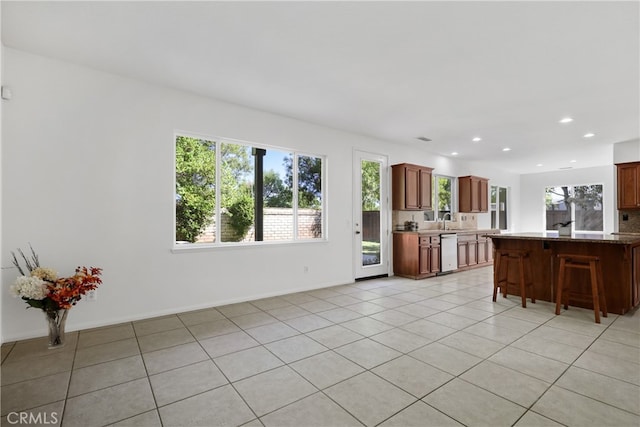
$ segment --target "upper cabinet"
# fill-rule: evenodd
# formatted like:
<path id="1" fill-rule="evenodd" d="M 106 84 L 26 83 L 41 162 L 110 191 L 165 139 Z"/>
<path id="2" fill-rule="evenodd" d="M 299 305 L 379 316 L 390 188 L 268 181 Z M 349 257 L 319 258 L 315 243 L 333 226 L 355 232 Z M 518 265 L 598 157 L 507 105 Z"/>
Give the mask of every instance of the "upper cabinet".
<path id="1" fill-rule="evenodd" d="M 392 165 L 392 210 L 428 210 L 432 209 L 432 174 L 433 168 L 405 163 Z"/>
<path id="2" fill-rule="evenodd" d="M 640 162 L 634 162 L 630 163 L 622 163 L 617 165 L 618 207 L 619 210 L 628 209 L 640 209 Z"/>
<path id="3" fill-rule="evenodd" d="M 468 213 L 488 212 L 488 179 L 475 176 L 458 177 L 459 210 L 459 212 Z"/>

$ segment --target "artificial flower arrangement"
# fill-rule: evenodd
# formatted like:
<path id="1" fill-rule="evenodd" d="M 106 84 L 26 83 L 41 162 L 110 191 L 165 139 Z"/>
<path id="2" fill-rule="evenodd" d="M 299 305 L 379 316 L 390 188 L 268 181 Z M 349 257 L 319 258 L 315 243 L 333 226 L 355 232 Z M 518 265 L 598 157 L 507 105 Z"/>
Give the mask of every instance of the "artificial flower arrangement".
<path id="1" fill-rule="evenodd" d="M 18 248 L 19 253 L 25 263 L 28 275 L 22 268 L 15 253 L 11 251 L 13 258 L 13 263 L 21 275 L 16 280 L 10 291 L 17 297 L 21 297 L 30 307 L 39 308 L 46 313 L 49 324 L 49 344 L 51 348 L 64 344 L 64 326 L 68 310 L 74 305 L 88 292 L 97 288 L 102 282 L 100 277 L 103 269 L 92 267 L 77 267 L 73 276 L 69 277 L 58 277 L 57 272 L 52 269 L 39 266 L 39 258 L 30 245 L 31 253 L 30 259 Z"/>

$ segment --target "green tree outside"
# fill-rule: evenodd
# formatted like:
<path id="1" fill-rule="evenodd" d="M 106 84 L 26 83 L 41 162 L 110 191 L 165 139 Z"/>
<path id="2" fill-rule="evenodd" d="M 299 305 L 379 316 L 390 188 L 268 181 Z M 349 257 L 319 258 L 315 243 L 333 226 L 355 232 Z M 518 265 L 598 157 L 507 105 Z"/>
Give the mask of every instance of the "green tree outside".
<path id="1" fill-rule="evenodd" d="M 269 170 L 264 173 L 263 181 L 264 179 L 264 206 L 267 207 L 292 208 L 292 193 L 290 188 L 287 188 L 277 172 L 273 170 Z"/>
<path id="2" fill-rule="evenodd" d="M 451 211 L 449 204 L 451 200 L 451 179 L 439 179 L 438 182 L 439 187 L 438 191 L 439 197 L 439 210 L 444 211 Z"/>
<path id="3" fill-rule="evenodd" d="M 195 242 L 197 238 L 213 220 L 212 214 L 216 203 L 215 197 L 216 155 L 214 142 L 188 137 L 178 136 L 176 142 L 176 241 Z"/>
<path id="4" fill-rule="evenodd" d="M 362 202 L 362 211 L 378 211 L 380 208 L 380 163 L 365 160 L 362 162 L 361 169 Z"/>
<path id="5" fill-rule="evenodd" d="M 198 238 L 213 221 L 216 207 L 216 149 L 220 157 L 220 207 L 230 218 L 230 226 L 233 230 L 233 241 L 241 241 L 254 223 L 255 213 L 255 199 L 253 157 L 251 153 L 251 147 L 238 144 L 222 143 L 189 137 L 177 136 L 176 144 L 176 241 L 196 242 Z M 307 156 L 298 156 L 298 207 L 303 208 L 320 209 L 322 205 L 321 183 L 322 158 Z M 264 172 L 264 206 L 269 207 L 278 207 L 291 208 L 293 197 L 293 157 L 288 156 L 283 159 L 285 171 L 284 181 L 274 170 Z"/>
<path id="6" fill-rule="evenodd" d="M 322 202 L 321 184 L 322 162 L 322 158 L 307 156 L 298 156 L 298 207 L 305 208 L 320 209 Z M 284 157 L 285 175 L 285 192 L 290 191 L 289 189 L 293 188 L 293 159 L 290 157 Z"/>
<path id="7" fill-rule="evenodd" d="M 248 176 L 252 170 L 250 154 L 245 146 L 223 143 L 216 146 L 215 142 L 191 137 L 177 136 L 176 144 L 176 241 L 194 242 L 213 221 L 216 203 L 216 148 L 220 148 L 221 160 L 221 207 L 226 208 L 231 218 L 230 224 L 237 240 L 241 239 L 253 222 L 254 215 L 252 184 Z"/>

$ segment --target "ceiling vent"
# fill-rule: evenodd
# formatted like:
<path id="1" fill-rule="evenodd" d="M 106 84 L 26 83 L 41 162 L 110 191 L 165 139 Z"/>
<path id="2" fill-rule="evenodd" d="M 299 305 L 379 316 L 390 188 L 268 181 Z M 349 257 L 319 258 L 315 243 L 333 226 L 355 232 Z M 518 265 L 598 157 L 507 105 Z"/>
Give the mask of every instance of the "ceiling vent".
<path id="1" fill-rule="evenodd" d="M 426 137 L 422 136 L 418 137 L 417 138 L 417 139 L 425 142 L 431 142 L 432 140 Z"/>

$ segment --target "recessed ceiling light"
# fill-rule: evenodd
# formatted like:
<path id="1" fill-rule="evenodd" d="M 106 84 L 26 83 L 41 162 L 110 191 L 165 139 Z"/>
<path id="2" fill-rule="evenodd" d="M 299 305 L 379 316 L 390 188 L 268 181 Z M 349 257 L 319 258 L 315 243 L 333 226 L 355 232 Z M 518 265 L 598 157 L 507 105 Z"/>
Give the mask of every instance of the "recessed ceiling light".
<path id="1" fill-rule="evenodd" d="M 479 137 L 475 137 L 471 140 L 474 142 L 478 142 L 482 140 L 483 139 Z"/>
<path id="2" fill-rule="evenodd" d="M 590 132 L 591 133 L 587 133 L 582 136 L 585 138 L 590 138 L 594 136 L 595 136 L 595 134 Z"/>
<path id="3" fill-rule="evenodd" d="M 563 123 L 563 124 L 572 122 L 574 120 L 570 117 L 564 117 L 566 118 L 562 118 L 559 122 L 559 123 Z"/>
<path id="4" fill-rule="evenodd" d="M 575 163 L 578 161 L 574 159 L 575 160 L 570 160 L 570 163 Z"/>
<path id="5" fill-rule="evenodd" d="M 544 165 L 540 163 L 535 166 L 540 167 Z"/>
<path id="6" fill-rule="evenodd" d="M 460 153 L 457 152 L 452 152 L 451 155 L 456 156 Z"/>
<path id="7" fill-rule="evenodd" d="M 501 150 L 505 152 L 512 150 L 511 149 L 511 148 L 506 147 Z"/>

